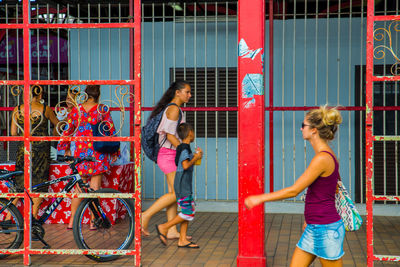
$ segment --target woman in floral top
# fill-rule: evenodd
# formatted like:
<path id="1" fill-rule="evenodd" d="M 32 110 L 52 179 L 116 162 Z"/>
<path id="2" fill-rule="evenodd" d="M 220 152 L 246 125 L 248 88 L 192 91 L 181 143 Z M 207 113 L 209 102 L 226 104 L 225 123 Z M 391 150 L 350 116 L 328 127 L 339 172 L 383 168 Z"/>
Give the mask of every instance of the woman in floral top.
<path id="1" fill-rule="evenodd" d="M 94 125 L 101 121 L 103 121 L 106 127 L 110 127 L 110 136 L 115 135 L 115 129 L 109 110 L 104 106 L 99 107 L 98 101 L 100 96 L 100 85 L 88 85 L 85 91 L 88 96 L 88 98 L 86 102 L 73 108 L 71 112 L 68 115 L 67 121 L 68 125 L 67 129 L 63 132 L 63 136 L 93 136 L 92 125 Z M 110 154 L 106 154 L 98 152 L 93 149 L 93 142 L 89 141 L 75 141 L 76 147 L 75 145 L 74 157 L 83 158 L 89 156 L 94 157 L 100 162 L 85 162 L 77 165 L 77 170 L 84 180 L 90 178 L 90 187 L 95 190 L 100 189 L 101 184 L 102 174 L 110 170 Z M 72 229 L 74 215 L 81 201 L 79 198 L 73 198 L 71 206 L 71 218 L 67 229 Z M 71 155 L 70 147 L 71 141 L 61 141 L 58 145 L 58 150 L 64 150 L 66 156 Z M 119 152 L 111 155 L 111 162 L 114 162 L 118 157 Z M 91 229 L 95 231 L 95 227 L 91 225 Z M 79 191 L 79 187 L 74 189 Z"/>

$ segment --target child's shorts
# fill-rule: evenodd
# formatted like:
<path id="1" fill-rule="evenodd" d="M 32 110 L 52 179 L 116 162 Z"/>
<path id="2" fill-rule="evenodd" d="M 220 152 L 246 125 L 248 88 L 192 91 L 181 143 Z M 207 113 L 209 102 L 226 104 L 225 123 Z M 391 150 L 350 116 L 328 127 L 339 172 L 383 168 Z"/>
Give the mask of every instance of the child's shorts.
<path id="1" fill-rule="evenodd" d="M 320 225 L 316 224 L 308 224 L 303 233 L 298 243 L 297 242 L 297 247 L 304 251 L 326 260 L 335 260 L 339 259 L 344 255 L 343 246 L 344 239 L 345 235 L 345 230 L 344 225 L 342 220 L 329 224 Z"/>
<path id="2" fill-rule="evenodd" d="M 190 196 L 192 195 L 180 198 L 177 201 L 179 209 L 180 207 L 180 212 L 178 215 L 183 219 L 188 221 L 192 221 L 194 219 L 195 209 L 195 203 L 192 196 Z"/>
<path id="3" fill-rule="evenodd" d="M 161 147 L 158 154 L 157 159 L 157 164 L 163 173 L 166 174 L 176 171 L 177 167 L 175 164 L 175 162 L 176 150 L 170 149 L 163 147 Z"/>

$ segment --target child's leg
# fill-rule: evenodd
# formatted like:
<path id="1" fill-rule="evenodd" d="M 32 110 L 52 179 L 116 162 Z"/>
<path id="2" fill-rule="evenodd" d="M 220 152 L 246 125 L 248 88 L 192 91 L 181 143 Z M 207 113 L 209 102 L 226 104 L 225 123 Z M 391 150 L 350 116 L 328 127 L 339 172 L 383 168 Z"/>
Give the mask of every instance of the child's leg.
<path id="1" fill-rule="evenodd" d="M 178 215 L 176 215 L 173 219 L 163 224 L 157 225 L 155 225 L 157 233 L 160 240 L 164 245 L 167 245 L 167 237 L 166 237 L 168 230 L 169 229 L 177 224 L 182 222 L 184 220 Z"/>
<path id="2" fill-rule="evenodd" d="M 175 225 L 179 224 L 180 223 L 184 222 L 184 218 L 183 220 L 179 215 L 176 215 L 173 219 L 163 224 L 158 225 L 158 228 L 161 234 L 165 235 L 167 233 L 168 229 Z"/>
<path id="3" fill-rule="evenodd" d="M 180 233 L 180 237 L 178 241 L 178 247 L 187 248 L 198 248 L 200 247 L 196 244 L 188 240 L 187 239 L 186 237 L 188 226 L 189 221 L 186 220 L 181 223 Z"/>

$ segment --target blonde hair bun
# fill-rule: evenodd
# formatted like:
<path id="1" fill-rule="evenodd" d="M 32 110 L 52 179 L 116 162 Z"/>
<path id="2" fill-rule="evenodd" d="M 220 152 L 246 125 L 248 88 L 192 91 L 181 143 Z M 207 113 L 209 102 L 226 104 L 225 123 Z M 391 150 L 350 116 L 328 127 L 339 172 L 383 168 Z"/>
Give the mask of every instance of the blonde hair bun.
<path id="1" fill-rule="evenodd" d="M 325 106 L 320 107 L 320 109 L 322 116 L 322 120 L 325 125 L 329 126 L 334 125 L 338 125 L 342 123 L 342 117 L 338 110 L 335 108 L 328 108 L 327 105 L 323 105 Z"/>
<path id="2" fill-rule="evenodd" d="M 326 140 L 333 140 L 338 127 L 338 125 L 342 123 L 342 117 L 339 111 L 335 108 L 329 108 L 325 105 L 317 109 L 311 110 L 307 113 L 306 117 L 311 126 L 318 129 L 320 137 Z"/>

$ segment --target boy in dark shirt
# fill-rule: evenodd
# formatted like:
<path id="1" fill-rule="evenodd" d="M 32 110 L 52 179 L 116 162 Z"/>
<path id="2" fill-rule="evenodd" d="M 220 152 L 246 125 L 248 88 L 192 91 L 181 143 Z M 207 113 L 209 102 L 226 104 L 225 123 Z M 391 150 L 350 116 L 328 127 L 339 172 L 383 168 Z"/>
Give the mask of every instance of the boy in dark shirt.
<path id="1" fill-rule="evenodd" d="M 166 234 L 169 228 L 177 224 L 181 223 L 180 232 L 180 237 L 178 241 L 178 248 L 199 248 L 199 246 L 191 241 L 187 240 L 186 235 L 187 234 L 188 222 L 193 220 L 195 214 L 192 187 L 193 165 L 202 158 L 203 151 L 199 148 L 196 149 L 196 153 L 193 155 L 189 144 L 194 141 L 194 129 L 189 123 L 183 123 L 178 126 L 177 132 L 182 142 L 177 148 L 176 152 L 175 163 L 177 165 L 177 169 L 174 182 L 174 189 L 178 205 L 182 211 L 173 219 L 163 224 L 156 225 L 158 236 L 163 245 L 167 245 L 167 241 Z"/>

